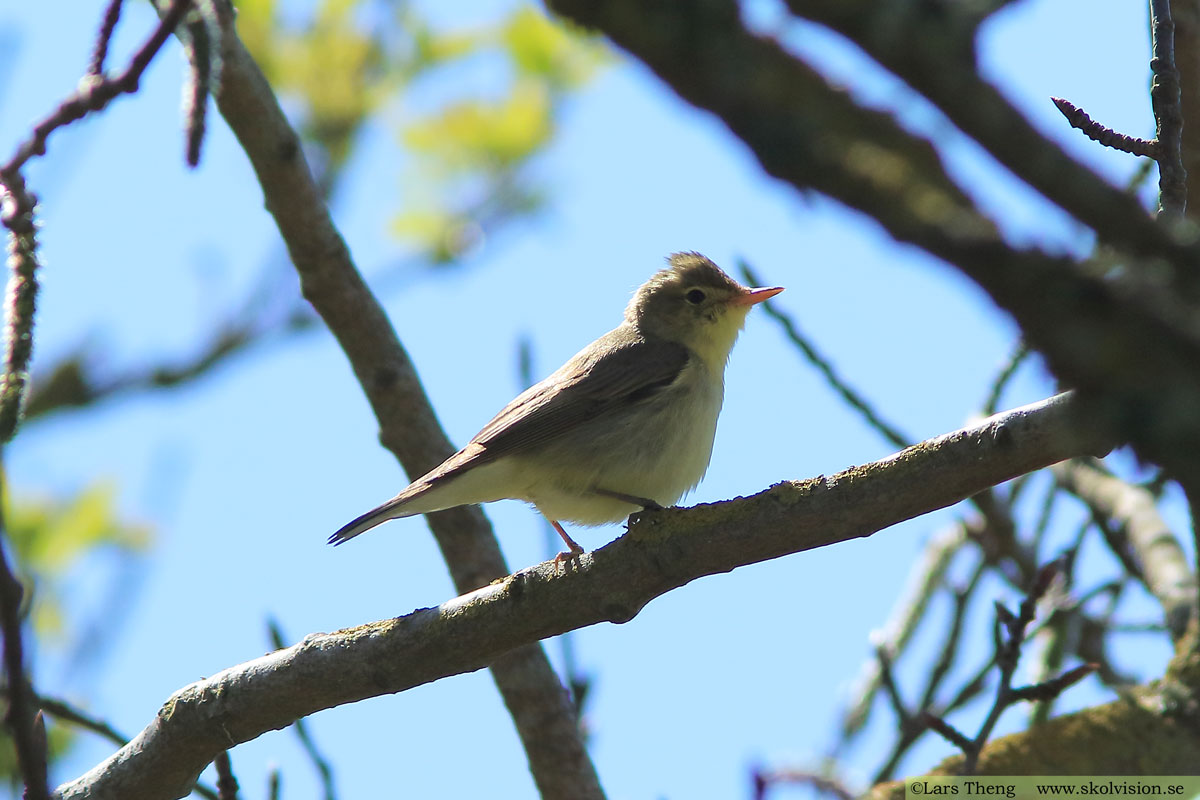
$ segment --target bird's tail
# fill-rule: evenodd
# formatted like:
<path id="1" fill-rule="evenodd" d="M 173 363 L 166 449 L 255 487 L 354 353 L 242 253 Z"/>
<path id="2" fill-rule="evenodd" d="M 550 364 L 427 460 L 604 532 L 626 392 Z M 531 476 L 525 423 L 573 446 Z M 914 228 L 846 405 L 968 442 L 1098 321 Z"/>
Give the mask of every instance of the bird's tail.
<path id="1" fill-rule="evenodd" d="M 424 509 L 408 508 L 402 508 L 413 500 L 415 492 L 407 490 L 392 499 L 356 518 L 345 525 L 329 537 L 328 544 L 339 545 L 358 535 L 371 529 L 382 523 L 391 519 L 406 517 L 424 513 Z"/>

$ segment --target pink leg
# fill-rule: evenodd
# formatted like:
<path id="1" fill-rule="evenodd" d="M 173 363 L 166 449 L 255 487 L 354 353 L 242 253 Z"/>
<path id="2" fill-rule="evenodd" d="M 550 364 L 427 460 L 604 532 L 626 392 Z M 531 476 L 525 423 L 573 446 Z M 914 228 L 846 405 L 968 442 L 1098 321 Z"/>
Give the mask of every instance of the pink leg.
<path id="1" fill-rule="evenodd" d="M 566 544 L 569 549 L 569 552 L 560 552 L 554 559 L 556 565 L 562 564 L 566 562 L 574 559 L 585 552 L 583 548 L 571 538 L 557 521 L 548 519 L 549 522 Z"/>

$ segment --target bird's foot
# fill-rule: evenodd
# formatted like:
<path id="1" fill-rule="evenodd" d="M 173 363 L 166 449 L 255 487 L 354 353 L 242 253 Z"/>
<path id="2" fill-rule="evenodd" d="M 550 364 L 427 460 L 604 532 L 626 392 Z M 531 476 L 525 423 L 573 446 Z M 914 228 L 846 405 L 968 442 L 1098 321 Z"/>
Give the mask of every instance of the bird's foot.
<path id="1" fill-rule="evenodd" d="M 556 569 L 560 567 L 567 568 L 567 565 L 577 562 L 578 558 L 585 552 L 583 548 L 571 538 L 557 521 L 553 520 L 548 520 L 553 527 L 567 545 L 568 551 L 560 552 L 554 559 Z"/>
<path id="2" fill-rule="evenodd" d="M 582 548 L 576 550 L 564 551 L 557 554 L 553 560 L 554 561 L 556 572 L 560 567 L 565 571 L 576 565 L 580 556 L 585 552 Z"/>

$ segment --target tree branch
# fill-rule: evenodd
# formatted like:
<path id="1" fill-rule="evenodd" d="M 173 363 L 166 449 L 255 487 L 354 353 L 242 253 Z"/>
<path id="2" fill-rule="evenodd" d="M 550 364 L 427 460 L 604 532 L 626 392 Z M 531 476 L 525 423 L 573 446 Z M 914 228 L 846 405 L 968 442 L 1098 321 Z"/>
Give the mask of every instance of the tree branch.
<path id="1" fill-rule="evenodd" d="M 976 425 L 922 443 L 880 461 L 831 476 L 783 482 L 752 497 L 691 508 L 644 512 L 630 519 L 629 533 L 595 552 L 582 555 L 566 573 L 550 560 L 430 609 L 330 634 L 312 634 L 296 645 L 230 669 L 180 690 L 163 706 L 155 720 L 128 745 L 78 780 L 59 788 L 63 798 L 180 798 L 216 753 L 322 709 L 400 691 L 452 675 L 481 669 L 540 639 L 601 622 L 629 622 L 651 599 L 706 575 L 871 534 L 902 521 L 963 500 L 986 487 L 1072 456 L 1106 450 L 1109 445 L 1080 412 L 1076 399 L 1068 393 L 993 417 Z"/>
<path id="2" fill-rule="evenodd" d="M 1175 57 L 1177 69 L 1180 74 L 1190 76 L 1200 75 L 1200 5 L 1192 0 L 1173 5 L 1172 15 L 1175 25 Z M 1182 119 L 1191 123 L 1183 126 L 1181 137 L 1181 154 L 1185 171 L 1190 175 L 1200 175 L 1200 81 L 1190 79 L 1181 84 L 1180 106 Z M 1189 201 L 1186 208 L 1187 215 L 1195 220 L 1198 211 L 1195 204 Z"/>
<path id="3" fill-rule="evenodd" d="M 969 540 L 968 527 L 970 523 L 964 520 L 956 520 L 952 525 L 934 534 L 925 545 L 918 560 L 911 565 L 904 589 L 879 632 L 871 637 L 877 650 L 882 650 L 893 660 L 908 646 L 933 597 L 942 586 L 947 571 L 953 559 Z M 866 660 L 858 676 L 853 682 L 850 694 L 852 702 L 844 713 L 841 723 L 841 737 L 845 740 L 859 732 L 868 720 L 882 677 L 880 657 L 876 656 Z"/>
<path id="4" fill-rule="evenodd" d="M 0 631 L 3 635 L 3 661 L 5 681 L 8 686 L 8 707 L 4 715 L 4 722 L 13 739 L 17 764 L 27 800 L 42 800 L 49 797 L 46 740 L 44 724 L 40 719 L 34 691 L 25 671 L 21 607 L 26 593 L 9 564 L 7 539 L 8 535 L 3 509 L 0 507 Z M 0 498 L 7 495 L 0 477 Z"/>
<path id="5" fill-rule="evenodd" d="M 1163 519 L 1153 496 L 1145 489 L 1131 485 L 1085 462 L 1071 461 L 1057 465 L 1052 471 L 1060 485 L 1079 498 L 1097 514 L 1116 523 L 1129 545 L 1136 560 L 1136 569 L 1131 571 L 1161 605 L 1167 626 L 1175 639 L 1181 637 L 1196 612 L 1197 579 L 1178 539 Z"/>
<path id="6" fill-rule="evenodd" d="M 27 187 L 21 170 L 29 160 L 45 153 L 49 136 L 56 130 L 103 108 L 120 94 L 136 92 L 143 73 L 189 8 L 191 0 L 173 0 L 155 29 L 131 59 L 125 70 L 111 78 L 89 71 L 78 88 L 49 115 L 37 123 L 9 160 L 0 166 L 0 223 L 9 230 L 8 244 L 10 276 L 7 292 L 6 348 L 4 371 L 0 384 L 0 443 L 10 441 L 19 424 L 26 393 L 28 365 L 32 354 L 33 318 L 37 292 L 37 259 L 34 214 L 37 198 Z M 89 69 L 99 69 L 103 62 L 111 34 L 119 13 L 119 3 L 109 3 Z"/>
<path id="7" fill-rule="evenodd" d="M 981 144 L 1009 170 L 1092 229 L 1101 241 L 1141 256 L 1157 255 L 1168 259 L 1181 270 L 1192 271 L 1200 253 L 1196 241 L 1175 240 L 1145 212 L 1135 197 L 1115 188 L 1042 135 L 977 70 L 974 42 L 979 18 L 970 4 L 947 5 L 940 14 L 925 13 L 920 4 L 895 8 L 895 13 L 879 14 L 873 0 L 788 0 L 788 6 L 798 15 L 827 25 L 848 37 L 937 106 L 961 130 Z"/>
<path id="8" fill-rule="evenodd" d="M 1087 112 L 1065 99 L 1052 96 L 1050 99 L 1071 125 L 1101 145 L 1135 155 L 1156 159 L 1160 152 L 1158 140 L 1148 140 L 1122 134 L 1094 120 Z"/>
<path id="9" fill-rule="evenodd" d="M 104 71 L 104 65 L 112 35 L 119 20 L 124 0 L 109 0 L 100 27 L 86 74 L 94 76 L 101 76 Z"/>
<path id="10" fill-rule="evenodd" d="M 1180 76 L 1175 64 L 1175 25 L 1172 17 L 1170 0 L 1150 0 L 1150 16 L 1152 39 L 1151 69 L 1153 76 L 1150 93 L 1156 125 L 1157 160 L 1160 174 L 1159 213 L 1168 218 L 1177 218 L 1183 215 L 1187 201 L 1187 176 L 1182 157 L 1182 135 L 1183 121 L 1181 105 Z"/>
<path id="11" fill-rule="evenodd" d="M 249 158 L 300 278 L 303 296 L 314 306 L 345 352 L 379 422 L 381 440 L 411 476 L 422 474 L 449 456 L 454 450 L 439 424 L 408 357 L 382 309 L 356 269 L 343 239 L 332 223 L 321 192 L 305 162 L 298 137 L 285 118 L 269 85 L 232 28 L 226 21 L 222 31 L 222 79 L 217 99 L 218 107 Z M 542 648 L 531 638 L 526 646 L 490 660 L 492 673 L 524 746 L 537 787 L 544 798 L 599 799 L 604 795 L 582 741 L 574 711 Z M 458 591 L 466 593 L 508 573 L 491 528 L 478 507 L 462 507 L 427 517 Z"/>
<path id="12" fill-rule="evenodd" d="M 1200 711 L 1195 699 L 1200 683 L 1200 654 L 1195 647 L 1199 627 L 1194 625 L 1179 646 L 1162 680 L 1128 690 L 1114 702 L 1059 716 L 1021 732 L 993 740 L 981 753 L 976 774 L 999 776 L 1026 775 L 1094 775 L 1099 768 L 1112 775 L 1196 775 L 1200 769 Z M 870 800 L 905 800 L 908 779 L 875 785 L 864 797 Z M 963 756 L 953 756 L 929 771 L 928 775 L 961 775 Z"/>

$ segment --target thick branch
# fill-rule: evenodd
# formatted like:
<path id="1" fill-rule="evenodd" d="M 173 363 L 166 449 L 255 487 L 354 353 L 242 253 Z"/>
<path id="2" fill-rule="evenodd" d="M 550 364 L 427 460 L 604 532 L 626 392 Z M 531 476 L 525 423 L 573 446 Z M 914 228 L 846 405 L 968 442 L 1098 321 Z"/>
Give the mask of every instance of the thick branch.
<path id="1" fill-rule="evenodd" d="M 297 134 L 288 124 L 269 85 L 231 27 L 222 31 L 222 80 L 217 100 L 219 109 L 249 157 L 301 281 L 302 293 L 324 320 L 346 354 L 380 424 L 382 443 L 392 451 L 410 475 L 424 473 L 455 451 L 442 430 L 405 351 L 381 307 L 356 270 L 345 243 L 331 221 L 322 193 L 305 162 Z M 491 662 L 492 672 L 526 750 L 533 775 L 543 798 L 603 798 L 598 778 L 584 748 L 573 707 L 540 646 L 529 639 L 530 644 Z M 429 516 L 429 522 L 459 592 L 468 592 L 509 572 L 490 527 L 478 507 L 464 507 Z"/>
<path id="2" fill-rule="evenodd" d="M 848 37 L 939 107 L 960 129 L 980 143 L 1009 170 L 1092 229 L 1102 241 L 1139 255 L 1159 255 L 1170 259 L 1183 271 L 1192 272 L 1199 255 L 1195 240 L 1184 243 L 1171 240 L 1139 204 L 1136 198 L 1109 184 L 1039 133 L 994 85 L 985 80 L 977 71 L 974 41 L 979 20 L 969 4 L 947 5 L 941 13 L 927 13 L 921 4 L 908 5 L 894 13 L 881 13 L 874 0 L 787 0 L 794 13 L 828 25 Z M 1178 133 L 1175 129 L 1174 148 L 1178 154 Z"/>
<path id="3" fill-rule="evenodd" d="M 126 747 L 77 781 L 60 788 L 63 798 L 172 798 L 184 795 L 197 774 L 218 752 L 325 708 L 414 687 L 437 679 L 484 668 L 514 648 L 598 622 L 627 622 L 652 599 L 702 576 L 859 537 L 962 500 L 991 485 L 1076 455 L 1104 452 L 1110 446 L 1079 413 L 1079 405 L 1070 394 L 995 416 L 977 425 L 921 443 L 881 461 L 827 477 L 784 482 L 749 498 L 692 508 L 645 512 L 631 522 L 629 533 L 597 551 L 582 556 L 568 572 L 549 561 L 433 608 L 335 633 L 311 635 L 297 645 L 231 669 L 181 690 L 165 704 L 156 719 Z"/>

